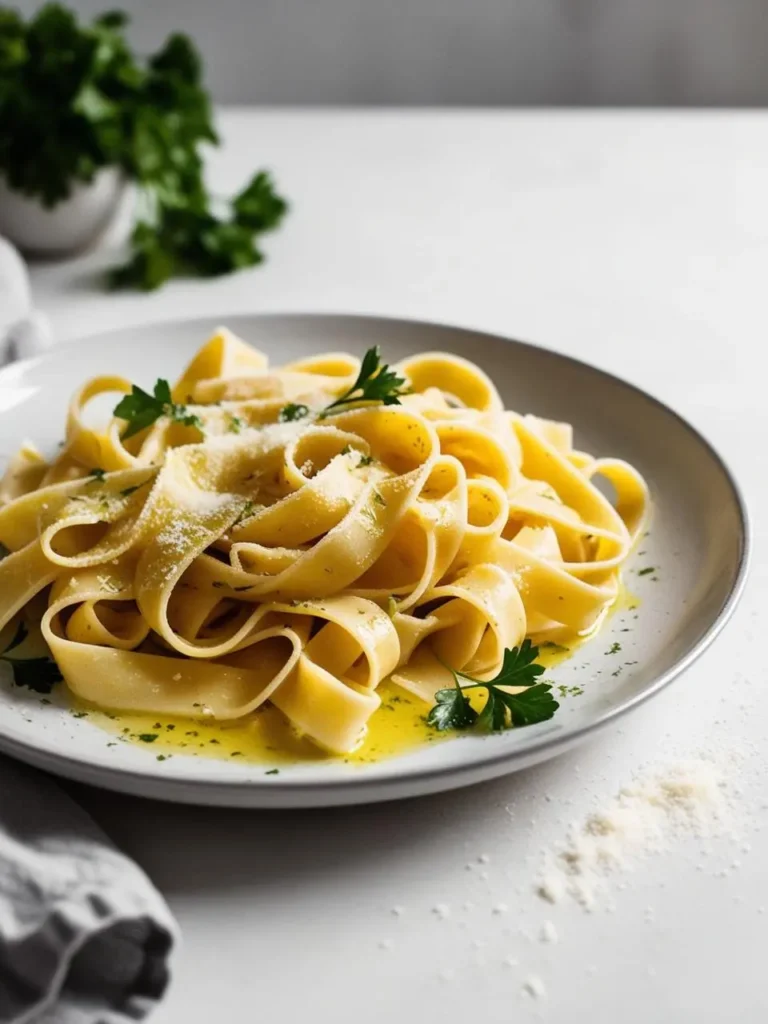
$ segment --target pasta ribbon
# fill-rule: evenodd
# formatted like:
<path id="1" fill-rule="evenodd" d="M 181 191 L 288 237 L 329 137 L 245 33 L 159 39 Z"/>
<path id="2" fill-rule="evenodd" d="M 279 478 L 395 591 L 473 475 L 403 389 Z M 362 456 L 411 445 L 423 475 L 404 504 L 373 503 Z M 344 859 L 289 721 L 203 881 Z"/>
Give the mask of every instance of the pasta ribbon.
<path id="1" fill-rule="evenodd" d="M 10 553 L 0 563 L 0 629 L 44 592 L 41 631 L 70 689 L 82 699 L 109 709 L 229 720 L 245 718 L 269 701 L 303 734 L 334 754 L 351 751 L 364 740 L 367 722 L 380 705 L 378 687 L 386 678 L 427 702 L 452 679 L 451 669 L 489 680 L 498 672 L 505 650 L 533 639 L 588 633 L 598 625 L 618 593 L 619 574 L 648 516 L 648 489 L 636 469 L 616 458 L 596 458 L 574 449 L 571 426 L 506 410 L 492 379 L 467 360 L 440 352 L 413 356 L 392 369 L 406 384 L 390 404 L 356 390 L 362 362 L 350 354 L 330 352 L 272 369 L 265 357 L 222 327 L 198 352 L 175 384 L 138 395 L 150 411 L 130 430 L 119 416 L 94 427 L 89 405 L 104 394 L 136 401 L 133 383 L 115 375 L 87 381 L 69 403 L 63 448 L 49 462 L 28 442 L 10 462 L 0 484 L 0 541 Z"/>

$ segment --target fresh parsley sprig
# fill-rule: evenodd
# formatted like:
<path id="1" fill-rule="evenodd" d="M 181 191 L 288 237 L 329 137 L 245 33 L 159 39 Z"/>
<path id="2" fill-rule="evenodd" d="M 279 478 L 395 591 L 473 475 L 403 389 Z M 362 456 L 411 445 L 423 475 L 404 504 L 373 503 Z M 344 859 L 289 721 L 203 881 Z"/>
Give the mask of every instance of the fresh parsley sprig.
<path id="1" fill-rule="evenodd" d="M 353 385 L 342 395 L 320 412 L 319 417 L 323 418 L 339 411 L 353 403 L 364 402 L 381 402 L 385 405 L 400 404 L 400 398 L 409 393 L 408 389 L 403 387 L 406 383 L 405 378 L 401 377 L 386 364 L 381 363 L 380 347 L 376 346 L 367 350 L 363 358 L 358 376 Z"/>
<path id="2" fill-rule="evenodd" d="M 173 402 L 169 383 L 163 379 L 158 379 L 155 383 L 152 396 L 134 384 L 131 393 L 125 396 L 114 408 L 113 415 L 126 421 L 127 425 L 121 436 L 121 440 L 126 440 L 150 426 L 163 416 L 167 416 L 174 421 L 186 426 L 195 427 L 199 430 L 203 430 L 202 420 L 196 414 L 189 414 L 185 405 Z"/>
<path id="3" fill-rule="evenodd" d="M 25 659 L 11 657 L 9 652 L 20 646 L 27 637 L 28 632 L 24 622 L 20 621 L 14 636 L 0 657 L 0 661 L 4 661 L 12 667 L 14 683 L 18 686 L 23 686 L 41 694 L 49 694 L 55 684 L 61 681 L 63 677 L 55 661 L 45 656 Z"/>
<path id="4" fill-rule="evenodd" d="M 265 257 L 255 243 L 261 234 L 278 226 L 288 208 L 266 171 L 259 171 L 234 199 L 218 208 L 204 183 L 202 147 L 218 144 L 201 58 L 189 37 L 176 32 L 147 60 L 135 53 L 126 36 L 128 14 L 112 10 L 88 22 L 80 22 L 75 13 L 58 3 L 46 3 L 28 19 L 11 7 L 0 7 L 0 174 L 14 191 L 39 199 L 48 208 L 68 198 L 79 183 L 89 184 L 102 168 L 113 168 L 137 187 L 139 218 L 131 238 L 129 262 L 111 272 L 108 281 L 115 287 L 157 288 L 174 274 L 212 276 L 260 263 Z"/>
<path id="5" fill-rule="evenodd" d="M 452 729 L 461 730 L 475 727 L 484 731 L 499 731 L 512 727 L 521 727 L 545 721 L 553 717 L 560 704 L 552 697 L 550 684 L 535 681 L 545 671 L 544 666 L 536 663 L 539 649 L 526 638 L 520 647 L 505 650 L 502 666 L 497 676 L 490 681 L 481 681 L 451 669 L 455 682 L 455 687 L 438 690 L 436 694 L 436 704 L 431 708 L 427 718 L 428 724 L 441 731 Z M 487 692 L 486 702 L 479 714 L 472 706 L 464 691 L 483 687 Z M 512 694 L 500 687 L 528 687 L 522 693 Z"/>
<path id="6" fill-rule="evenodd" d="M 338 398 L 316 414 L 318 418 L 322 419 L 359 403 L 380 402 L 384 405 L 400 404 L 400 398 L 411 392 L 405 387 L 406 379 L 400 376 L 386 364 L 382 364 L 379 346 L 367 350 L 362 360 L 360 370 L 354 384 Z M 292 422 L 309 416 L 311 411 L 306 404 L 289 403 L 280 409 L 278 416 L 279 422 Z M 366 465 L 373 461 L 371 456 L 362 456 L 360 464 Z"/>
<path id="7" fill-rule="evenodd" d="M 215 211 L 201 181 L 180 199 L 166 200 L 151 188 L 144 190 L 144 212 L 131 235 L 132 255 L 128 262 L 110 273 L 108 282 L 113 288 L 134 287 L 153 291 L 172 276 L 213 277 L 260 264 L 264 261 L 263 253 L 256 244 L 258 235 L 277 227 L 288 209 L 287 204 L 278 194 L 269 173 L 261 170 L 232 202 L 230 216 Z"/>

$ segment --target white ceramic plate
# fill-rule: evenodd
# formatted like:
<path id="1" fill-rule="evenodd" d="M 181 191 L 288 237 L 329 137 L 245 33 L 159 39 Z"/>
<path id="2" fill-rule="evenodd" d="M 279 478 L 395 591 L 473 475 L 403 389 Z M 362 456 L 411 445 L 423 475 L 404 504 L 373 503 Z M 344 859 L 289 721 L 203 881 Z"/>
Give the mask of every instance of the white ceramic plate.
<path id="1" fill-rule="evenodd" d="M 508 407 L 574 423 L 577 446 L 595 454 L 625 457 L 647 477 L 654 500 L 653 524 L 630 568 L 626 583 L 641 600 L 638 611 L 616 613 L 598 637 L 580 649 L 576 658 L 547 674 L 557 682 L 583 687 L 583 694 L 562 699 L 560 712 L 548 723 L 486 737 L 461 737 L 374 764 L 327 763 L 281 767 L 280 774 L 267 776 L 263 766 L 180 756 L 159 762 L 151 749 L 120 743 L 94 725 L 4 680 L 0 685 L 0 750 L 63 776 L 130 793 L 192 803 L 258 807 L 305 807 L 376 801 L 448 789 L 511 772 L 560 753 L 656 693 L 693 662 L 719 631 L 732 611 L 744 583 L 749 549 L 747 515 L 736 485 L 719 457 L 695 430 L 667 407 L 629 384 L 585 364 L 527 344 L 453 327 L 377 318 L 309 316 L 233 316 L 226 325 L 281 363 L 320 350 L 349 350 L 359 355 L 377 343 L 390 363 L 418 351 L 439 349 L 468 356 L 490 373 Z M 0 437 L 6 458 L 26 436 L 50 451 L 60 439 L 68 397 L 87 376 L 116 372 L 147 387 L 159 376 L 173 378 L 216 325 L 215 321 L 187 321 L 122 331 L 63 346 L 41 358 L 11 365 L 0 372 Z M 620 654 L 606 655 L 614 640 L 622 644 Z M 657 571 L 639 576 L 637 570 L 650 565 Z"/>

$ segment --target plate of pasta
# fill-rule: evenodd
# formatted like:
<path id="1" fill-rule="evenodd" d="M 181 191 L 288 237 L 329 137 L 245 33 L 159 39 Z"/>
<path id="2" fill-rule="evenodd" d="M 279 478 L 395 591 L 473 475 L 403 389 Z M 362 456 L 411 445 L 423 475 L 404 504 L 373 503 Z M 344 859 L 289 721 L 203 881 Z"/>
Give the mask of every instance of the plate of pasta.
<path id="1" fill-rule="evenodd" d="M 738 490 L 724 464 L 703 438 L 671 410 L 632 386 L 583 363 L 534 346 L 459 328 L 363 316 L 234 316 L 225 327 L 204 320 L 161 324 L 84 340 L 0 370 L 4 473 L 0 487 L 0 750 L 62 775 L 128 792 L 189 802 L 243 806 L 306 806 L 362 802 L 435 791 L 500 775 L 559 753 L 661 689 L 702 651 L 725 622 L 743 585 L 748 553 L 747 517 Z"/>

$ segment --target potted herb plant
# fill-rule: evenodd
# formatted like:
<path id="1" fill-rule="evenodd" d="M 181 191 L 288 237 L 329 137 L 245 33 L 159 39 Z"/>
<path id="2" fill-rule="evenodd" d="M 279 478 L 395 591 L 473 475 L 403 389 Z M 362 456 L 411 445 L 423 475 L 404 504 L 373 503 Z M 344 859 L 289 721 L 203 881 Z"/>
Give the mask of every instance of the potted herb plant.
<path id="1" fill-rule="evenodd" d="M 112 270 L 109 280 L 113 286 L 154 289 L 175 274 L 214 276 L 263 261 L 257 237 L 279 225 L 288 207 L 266 171 L 259 171 L 241 192 L 222 208 L 214 203 L 204 183 L 202 148 L 219 143 L 212 121 L 210 99 L 203 85 L 201 60 L 190 39 L 182 34 L 171 35 L 158 52 L 145 61 L 135 56 L 124 34 L 128 15 L 112 10 L 83 25 L 65 6 L 51 2 L 26 21 L 15 10 L 0 6 L 0 231 L 27 253 L 69 254 L 93 243 L 111 220 L 127 187 L 137 193 L 129 262 Z"/>

